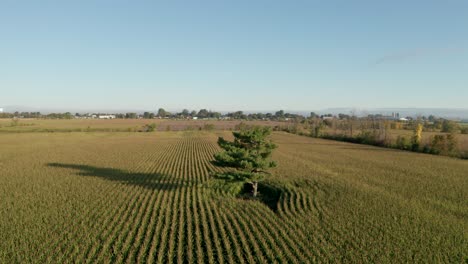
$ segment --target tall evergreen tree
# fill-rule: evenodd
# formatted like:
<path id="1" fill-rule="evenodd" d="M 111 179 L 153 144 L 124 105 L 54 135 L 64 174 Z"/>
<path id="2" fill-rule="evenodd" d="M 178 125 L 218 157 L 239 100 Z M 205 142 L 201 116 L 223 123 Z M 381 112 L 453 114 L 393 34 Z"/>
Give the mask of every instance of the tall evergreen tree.
<path id="1" fill-rule="evenodd" d="M 256 197 L 258 192 L 258 182 L 264 178 L 265 174 L 269 174 L 266 170 L 276 166 L 276 163 L 270 159 L 273 150 L 277 147 L 268 137 L 271 133 L 271 128 L 267 127 L 249 127 L 247 128 L 243 128 L 237 132 L 233 132 L 234 137 L 234 141 L 228 141 L 221 137 L 218 140 L 218 144 L 224 151 L 221 152 L 214 155 L 216 165 L 223 167 L 230 167 L 236 169 L 242 180 L 252 183 L 253 192 L 253 196 Z"/>

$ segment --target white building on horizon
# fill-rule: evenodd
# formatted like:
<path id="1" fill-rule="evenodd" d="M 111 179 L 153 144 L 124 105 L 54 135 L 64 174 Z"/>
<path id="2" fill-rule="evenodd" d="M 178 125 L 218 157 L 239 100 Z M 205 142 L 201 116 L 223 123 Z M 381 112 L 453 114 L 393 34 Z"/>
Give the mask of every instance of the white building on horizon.
<path id="1" fill-rule="evenodd" d="M 0 108 L 0 113 L 3 113 L 4 109 L 2 108 Z"/>
<path id="2" fill-rule="evenodd" d="M 114 119 L 117 117 L 114 115 L 99 115 L 98 118 L 101 119 Z"/>

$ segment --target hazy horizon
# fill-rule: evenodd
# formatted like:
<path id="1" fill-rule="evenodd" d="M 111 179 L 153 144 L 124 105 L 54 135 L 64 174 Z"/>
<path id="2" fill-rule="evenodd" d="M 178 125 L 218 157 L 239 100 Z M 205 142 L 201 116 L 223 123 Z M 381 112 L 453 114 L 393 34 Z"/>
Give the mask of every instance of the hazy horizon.
<path id="1" fill-rule="evenodd" d="M 165 110 L 173 113 L 180 112 L 184 109 L 199 111 L 201 109 L 205 109 L 225 114 L 231 112 L 238 111 L 242 111 L 245 113 L 273 113 L 280 110 L 291 113 L 304 115 L 308 115 L 312 112 L 319 114 L 337 114 L 341 113 L 348 114 L 353 113 L 359 116 L 365 116 L 369 114 L 376 114 L 391 115 L 393 112 L 398 113 L 402 116 L 410 116 L 414 117 L 419 116 L 426 116 L 433 115 L 444 118 L 464 119 L 468 119 L 468 108 L 413 108 L 409 107 L 403 108 L 392 107 L 370 108 L 348 107 L 332 107 L 320 109 L 265 109 L 261 110 L 239 109 L 232 110 L 214 109 L 204 107 L 200 108 L 193 108 L 189 107 L 181 108 L 166 108 L 163 106 L 154 107 L 150 109 L 138 108 L 90 108 L 86 109 L 72 108 L 57 108 L 37 107 L 15 106 L 4 106 L 0 105 L 0 108 L 5 112 L 40 112 L 44 114 L 53 113 L 63 113 L 68 112 L 85 114 L 83 113 L 120 113 L 135 112 L 141 114 L 145 112 L 151 112 L 156 113 L 159 108 L 164 108 Z"/>

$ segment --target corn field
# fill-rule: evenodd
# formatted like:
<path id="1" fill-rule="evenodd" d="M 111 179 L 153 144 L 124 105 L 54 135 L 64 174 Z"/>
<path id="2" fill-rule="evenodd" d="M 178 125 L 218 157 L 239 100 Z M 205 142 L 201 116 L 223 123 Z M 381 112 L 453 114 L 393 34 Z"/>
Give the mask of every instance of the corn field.
<path id="1" fill-rule="evenodd" d="M 259 201 L 240 199 L 229 193 L 210 188 L 211 174 L 220 170 L 211 163 L 213 154 L 219 151 L 216 142 L 218 135 L 229 136 L 223 132 L 183 132 L 131 133 L 32 133 L 0 135 L 0 263 L 259 263 L 360 263 L 430 262 L 463 263 L 468 257 L 468 161 L 448 158 L 303 137 L 277 132 L 272 137 L 279 147 L 273 156 L 278 165 L 266 182 L 282 189 L 276 211 Z"/>

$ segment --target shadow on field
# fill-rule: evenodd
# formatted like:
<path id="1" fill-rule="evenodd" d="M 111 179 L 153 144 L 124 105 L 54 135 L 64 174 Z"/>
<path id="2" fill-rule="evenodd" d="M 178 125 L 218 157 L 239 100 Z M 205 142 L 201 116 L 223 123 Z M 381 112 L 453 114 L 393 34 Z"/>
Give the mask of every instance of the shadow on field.
<path id="1" fill-rule="evenodd" d="M 180 180 L 173 183 L 174 177 L 157 173 L 135 173 L 113 168 L 104 168 L 85 165 L 72 164 L 54 163 L 49 163 L 46 165 L 50 167 L 71 169 L 78 170 L 77 175 L 83 176 L 100 177 L 107 180 L 119 182 L 128 185 L 133 185 L 155 190 L 174 190 L 188 185 L 190 182 Z"/>

